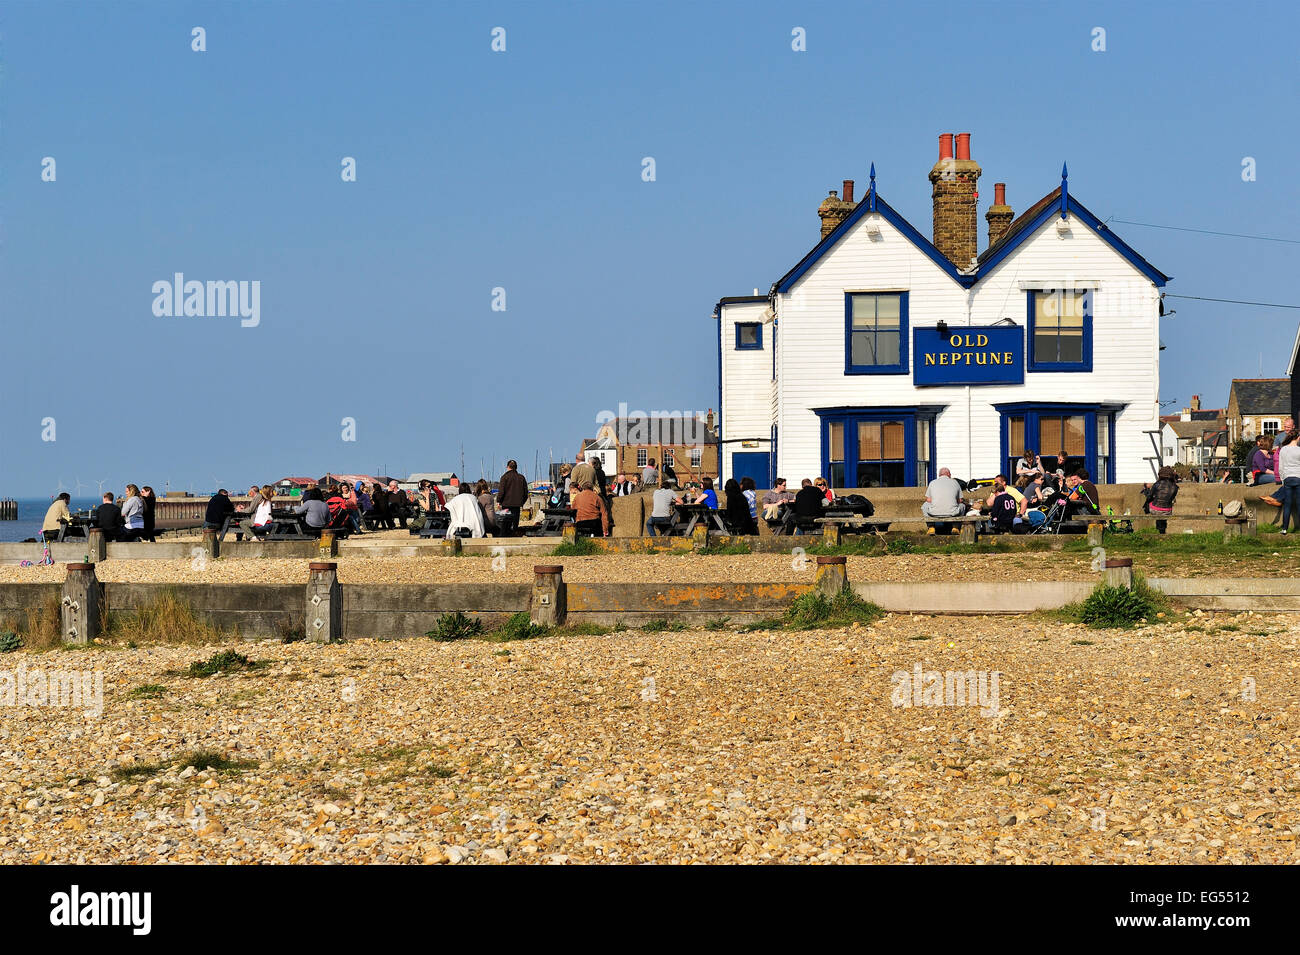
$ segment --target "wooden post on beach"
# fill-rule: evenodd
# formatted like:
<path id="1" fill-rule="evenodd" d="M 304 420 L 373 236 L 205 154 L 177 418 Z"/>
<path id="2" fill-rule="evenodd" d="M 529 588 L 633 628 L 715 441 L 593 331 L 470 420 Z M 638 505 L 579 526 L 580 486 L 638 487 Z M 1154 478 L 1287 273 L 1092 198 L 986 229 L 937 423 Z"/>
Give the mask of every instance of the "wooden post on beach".
<path id="1" fill-rule="evenodd" d="M 1247 518 L 1242 517 L 1225 519 L 1223 538 L 1225 543 L 1239 537 L 1244 536 L 1247 532 L 1249 522 Z"/>
<path id="2" fill-rule="evenodd" d="M 565 621 L 567 611 L 566 588 L 562 576 L 563 567 L 559 565 L 534 565 L 535 577 L 530 599 L 530 623 L 547 627 L 561 626 Z"/>
<path id="3" fill-rule="evenodd" d="M 817 556 L 816 561 L 815 584 L 819 591 L 828 597 L 833 597 L 840 593 L 847 584 L 847 574 L 846 557 L 841 555 L 833 556 Z M 835 525 L 825 525 L 829 527 Z"/>
<path id="4" fill-rule="evenodd" d="M 1105 565 L 1103 581 L 1108 586 L 1132 589 L 1133 579 L 1132 558 L 1109 558 L 1105 560 Z"/>
<path id="5" fill-rule="evenodd" d="M 1087 542 L 1089 546 L 1101 546 L 1103 543 L 1104 529 L 1104 524 L 1100 523 L 1089 523 L 1087 527 Z"/>
<path id="6" fill-rule="evenodd" d="M 960 534 L 959 539 L 962 544 L 975 544 L 977 541 L 977 526 L 975 521 L 971 520 L 963 520 L 960 527 Z"/>
<path id="7" fill-rule="evenodd" d="M 89 560 L 92 564 L 106 559 L 106 542 L 102 529 L 97 527 L 90 527 L 87 533 L 87 551 Z"/>
<path id="8" fill-rule="evenodd" d="M 326 529 L 321 532 L 319 544 L 319 552 L 318 556 L 322 559 L 337 557 L 338 549 L 336 533 L 333 529 Z"/>
<path id="9" fill-rule="evenodd" d="M 219 533 L 217 529 L 213 528 L 203 528 L 202 552 L 209 558 L 216 560 L 219 556 L 220 544 Z"/>
<path id="10" fill-rule="evenodd" d="M 337 564 L 333 562 L 310 562 L 309 567 L 309 579 L 306 590 L 305 635 L 309 641 L 325 643 L 342 639 L 342 606 L 341 587 L 337 578 Z"/>
<path id="11" fill-rule="evenodd" d="M 823 544 L 828 547 L 835 547 L 841 545 L 841 526 L 837 523 L 825 523 L 823 526 Z"/>
<path id="12" fill-rule="evenodd" d="M 66 567 L 67 572 L 62 591 L 60 606 L 62 639 L 65 643 L 86 644 L 99 636 L 101 619 L 102 587 L 96 576 L 94 563 L 68 563 Z"/>

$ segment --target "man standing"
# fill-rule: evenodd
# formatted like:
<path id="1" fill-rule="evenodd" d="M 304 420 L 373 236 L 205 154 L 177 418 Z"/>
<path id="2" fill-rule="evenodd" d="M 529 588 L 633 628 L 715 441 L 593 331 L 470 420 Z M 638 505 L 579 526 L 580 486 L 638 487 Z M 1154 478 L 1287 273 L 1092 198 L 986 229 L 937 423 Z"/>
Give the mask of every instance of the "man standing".
<path id="1" fill-rule="evenodd" d="M 961 516 L 964 512 L 960 485 L 951 475 L 950 469 L 945 467 L 940 469 L 937 477 L 927 485 L 925 500 L 921 508 L 923 516 L 930 518 L 945 518 Z"/>
<path id="2" fill-rule="evenodd" d="M 498 518 L 499 530 L 503 536 L 516 536 L 521 507 L 527 502 L 529 493 L 526 479 L 517 470 L 517 462 L 512 459 L 507 462 L 507 471 L 500 477 L 496 499 L 497 506 L 501 512 Z"/>
<path id="3" fill-rule="evenodd" d="M 596 473 L 594 467 L 582 459 L 581 453 L 579 453 L 577 462 L 571 471 L 570 478 L 571 499 L 575 496 L 583 484 L 595 485 L 596 481 Z"/>

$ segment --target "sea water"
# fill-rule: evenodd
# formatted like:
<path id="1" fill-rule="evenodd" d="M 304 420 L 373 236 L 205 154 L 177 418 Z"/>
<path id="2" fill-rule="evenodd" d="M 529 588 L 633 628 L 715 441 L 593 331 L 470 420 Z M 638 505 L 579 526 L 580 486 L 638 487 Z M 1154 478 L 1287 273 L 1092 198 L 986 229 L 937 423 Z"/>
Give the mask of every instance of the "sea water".
<path id="1" fill-rule="evenodd" d="M 40 538 L 40 530 L 46 513 L 52 502 L 52 498 L 25 498 L 17 500 L 18 521 L 0 521 L 0 542 L 22 541 L 31 538 Z M 97 508 L 103 498 L 91 497 L 74 497 L 69 505 L 69 509 L 74 512 Z"/>

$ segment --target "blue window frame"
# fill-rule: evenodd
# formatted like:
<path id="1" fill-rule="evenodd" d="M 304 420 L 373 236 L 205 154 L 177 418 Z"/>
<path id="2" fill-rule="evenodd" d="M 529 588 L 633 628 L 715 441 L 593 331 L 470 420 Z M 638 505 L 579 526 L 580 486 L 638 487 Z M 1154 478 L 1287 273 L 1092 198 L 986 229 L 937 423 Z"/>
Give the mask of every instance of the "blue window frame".
<path id="1" fill-rule="evenodd" d="M 1091 372 L 1093 363 L 1093 289 L 1035 289 L 1027 291 L 1027 370 L 1033 372 Z"/>
<path id="2" fill-rule="evenodd" d="M 1121 408 L 1109 405 L 1068 403 L 1043 404 L 1027 403 L 995 404 L 1001 416 L 1001 449 L 999 470 L 1013 479 L 1016 461 L 1023 455 L 1026 444 L 1040 456 L 1046 469 L 1054 470 L 1060 465 L 1069 473 L 1082 465 L 1095 483 L 1113 483 L 1115 478 L 1115 415 Z M 1082 445 L 1071 439 L 1071 431 L 1080 418 L 1082 426 Z M 1058 452 L 1064 452 L 1068 459 L 1064 466 L 1057 460 Z M 1050 446 L 1039 447 L 1045 437 Z"/>
<path id="3" fill-rule="evenodd" d="M 908 292 L 845 293 L 845 374 L 906 374 L 909 369 Z"/>
<path id="4" fill-rule="evenodd" d="M 757 322 L 741 323 L 737 322 L 735 326 L 735 350 L 761 350 L 763 346 L 762 339 L 762 324 Z"/>
<path id="5" fill-rule="evenodd" d="M 928 483 L 934 476 L 937 407 L 910 408 L 845 408 L 813 409 L 820 417 L 821 471 L 833 487 L 913 487 Z M 918 441 L 926 442 L 924 448 L 919 447 Z"/>

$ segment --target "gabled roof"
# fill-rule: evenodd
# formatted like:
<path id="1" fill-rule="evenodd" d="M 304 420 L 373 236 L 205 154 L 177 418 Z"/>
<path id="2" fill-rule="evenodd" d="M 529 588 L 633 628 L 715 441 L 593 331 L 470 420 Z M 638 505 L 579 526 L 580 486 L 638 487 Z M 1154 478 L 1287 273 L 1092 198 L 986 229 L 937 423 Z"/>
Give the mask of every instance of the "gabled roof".
<path id="1" fill-rule="evenodd" d="M 1159 287 L 1164 287 L 1170 278 L 1153 266 L 1121 239 L 1062 186 L 1042 198 L 1012 222 L 1000 240 L 980 255 L 976 281 L 990 272 L 1052 217 L 1064 210 L 1087 226 L 1135 268 Z"/>
<path id="2" fill-rule="evenodd" d="M 1276 414 L 1285 416 L 1291 412 L 1291 380 L 1287 378 L 1272 378 L 1270 379 L 1233 379 L 1231 385 L 1232 392 L 1236 394 L 1239 415 L 1267 415 Z"/>
<path id="3" fill-rule="evenodd" d="M 836 244 L 844 237 L 861 218 L 875 212 L 897 229 L 958 284 L 970 285 L 969 279 L 958 271 L 951 261 L 882 198 L 875 192 L 874 173 L 867 195 L 841 224 L 823 239 L 788 272 L 773 285 L 773 292 L 784 293 Z"/>
<path id="4" fill-rule="evenodd" d="M 1200 420 L 1184 421 L 1179 420 L 1164 422 L 1179 439 L 1193 440 L 1201 438 L 1205 435 L 1217 433 L 1224 428 L 1215 426 L 1216 422 Z"/>
<path id="5" fill-rule="evenodd" d="M 1069 193 L 1064 168 L 1061 186 L 1046 195 L 1013 221 L 999 241 L 978 257 L 976 270 L 963 273 L 927 239 L 876 193 L 874 166 L 867 195 L 836 229 L 824 238 L 788 272 L 772 286 L 772 292 L 785 293 L 847 234 L 860 219 L 875 212 L 892 225 L 957 283 L 968 288 L 974 285 L 1021 245 L 1054 215 L 1066 212 L 1088 227 L 1159 288 L 1166 285 L 1170 277 L 1159 271 L 1128 245 Z"/>

